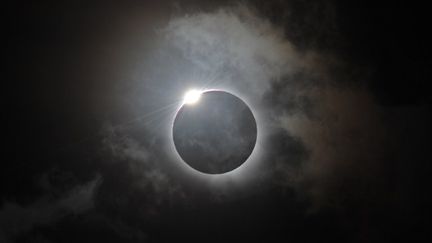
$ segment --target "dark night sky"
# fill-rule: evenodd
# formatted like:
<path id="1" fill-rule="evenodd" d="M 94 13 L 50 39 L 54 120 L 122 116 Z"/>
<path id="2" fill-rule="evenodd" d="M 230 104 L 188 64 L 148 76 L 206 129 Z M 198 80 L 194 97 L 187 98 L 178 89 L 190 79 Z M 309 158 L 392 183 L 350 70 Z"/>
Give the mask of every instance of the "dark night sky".
<path id="1" fill-rule="evenodd" d="M 431 76 L 430 17 L 429 8 L 409 2 L 395 1 L 386 4 L 373 1 L 304 1 L 297 0 L 191 1 L 86 1 L 18 2 L 4 7 L 5 71 L 2 90 L 5 152 L 0 166 L 0 242 L 91 242 L 254 241 L 321 242 L 334 241 L 357 242 L 384 242 L 430 238 L 432 200 L 429 187 L 430 157 L 430 91 L 427 86 Z M 222 179 L 194 174 L 173 157 L 167 136 L 175 104 L 187 89 L 211 80 L 212 88 L 226 88 L 242 94 L 258 116 L 258 129 L 262 133 L 257 154 L 245 170 Z"/>

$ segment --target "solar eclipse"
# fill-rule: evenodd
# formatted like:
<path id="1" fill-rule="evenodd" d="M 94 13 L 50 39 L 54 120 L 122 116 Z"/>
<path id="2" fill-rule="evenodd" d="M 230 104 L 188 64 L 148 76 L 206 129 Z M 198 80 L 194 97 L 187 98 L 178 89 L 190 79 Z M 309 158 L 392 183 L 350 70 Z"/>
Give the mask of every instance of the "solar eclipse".
<path id="1" fill-rule="evenodd" d="M 254 149 L 257 137 L 257 126 L 255 118 L 251 110 L 244 101 L 229 92 L 217 90 L 211 90 L 202 92 L 193 90 L 186 93 L 183 104 L 176 115 L 173 124 L 173 138 L 176 150 L 184 162 L 194 169 L 201 172 L 209 174 L 222 174 L 234 170 L 246 162 Z"/>

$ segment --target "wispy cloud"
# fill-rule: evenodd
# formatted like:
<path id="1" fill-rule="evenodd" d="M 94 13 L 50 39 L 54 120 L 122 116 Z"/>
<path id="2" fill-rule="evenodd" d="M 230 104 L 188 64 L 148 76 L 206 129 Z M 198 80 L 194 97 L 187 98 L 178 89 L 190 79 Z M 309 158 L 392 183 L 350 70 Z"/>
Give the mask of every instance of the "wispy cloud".
<path id="1" fill-rule="evenodd" d="M 65 192 L 62 196 L 56 199 L 52 199 L 45 195 L 29 205 L 22 206 L 16 203 L 7 201 L 3 203 L 2 207 L 0 210 L 0 236 L 2 232 L 5 238 L 12 238 L 18 234 L 27 232 L 38 226 L 45 226 L 55 222 L 67 216 L 72 215 L 81 214 L 86 212 L 94 207 L 95 194 L 102 182 L 102 176 L 98 176 L 83 185 L 78 185 L 69 191 Z"/>

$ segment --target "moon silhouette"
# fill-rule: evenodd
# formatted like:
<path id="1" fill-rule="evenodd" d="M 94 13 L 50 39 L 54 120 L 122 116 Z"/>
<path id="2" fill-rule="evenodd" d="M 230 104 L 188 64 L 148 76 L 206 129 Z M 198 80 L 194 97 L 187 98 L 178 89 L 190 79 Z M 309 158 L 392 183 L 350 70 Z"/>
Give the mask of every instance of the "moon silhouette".
<path id="1" fill-rule="evenodd" d="M 173 129 L 173 138 L 176 150 L 185 163 L 194 169 L 207 174 L 222 174 L 234 170 L 243 164 L 251 154 L 255 146 L 257 135 L 257 124 L 252 112 L 245 102 L 238 97 L 230 93 L 223 91 L 213 91 L 203 91 L 198 102 L 191 104 L 184 104 L 179 110 L 174 120 Z"/>

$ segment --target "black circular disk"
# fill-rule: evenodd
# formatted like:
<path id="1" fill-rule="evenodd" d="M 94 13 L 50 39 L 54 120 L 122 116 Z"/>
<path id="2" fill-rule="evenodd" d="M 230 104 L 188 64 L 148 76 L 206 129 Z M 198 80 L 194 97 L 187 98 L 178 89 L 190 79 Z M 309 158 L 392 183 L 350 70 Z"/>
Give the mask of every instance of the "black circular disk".
<path id="1" fill-rule="evenodd" d="M 257 127 L 255 119 L 250 109 L 244 101 L 230 93 L 223 91 L 207 91 L 202 94 L 200 99 L 197 103 L 191 104 L 184 104 L 178 112 L 175 118 L 173 128 L 173 138 L 176 149 L 182 159 L 191 167 L 201 172 L 211 174 L 221 174 L 234 170 L 245 162 L 252 152 L 256 143 L 257 133 Z"/>

